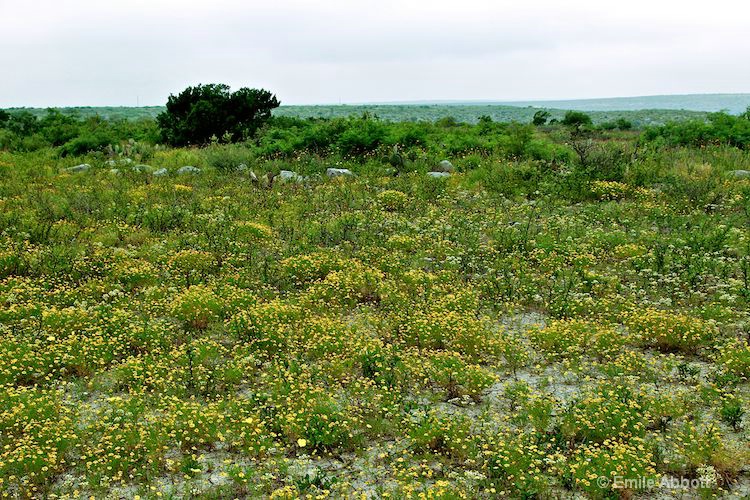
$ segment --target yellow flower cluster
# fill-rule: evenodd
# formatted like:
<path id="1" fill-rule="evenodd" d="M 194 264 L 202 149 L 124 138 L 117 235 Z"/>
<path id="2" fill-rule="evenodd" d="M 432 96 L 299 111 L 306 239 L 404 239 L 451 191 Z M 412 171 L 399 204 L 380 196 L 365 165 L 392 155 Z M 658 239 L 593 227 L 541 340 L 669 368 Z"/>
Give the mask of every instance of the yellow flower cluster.
<path id="1" fill-rule="evenodd" d="M 745 331 L 749 268 L 743 222 L 748 212 L 743 187 L 712 182 L 713 167 L 687 171 L 681 185 L 641 188 L 626 179 L 581 184 L 554 161 L 507 162 L 472 153 L 461 159 L 462 174 L 446 184 L 413 173 L 332 181 L 311 176 L 304 185 L 278 182 L 260 187 L 245 173 L 213 173 L 199 150 L 153 150 L 150 158 L 173 169 L 185 160 L 205 169 L 194 177 L 111 176 L 95 166 L 88 175 L 4 172 L 0 204 L 0 496 L 19 498 L 141 497 L 262 498 L 484 498 L 627 497 L 647 483 L 664 475 L 713 478 L 706 495 L 732 491 L 732 479 L 747 480 L 746 438 L 750 354 Z M 302 155 L 261 165 L 276 171 L 288 161 L 308 175 L 319 157 Z M 551 186 L 537 171 L 542 164 L 566 181 Z M 378 170 L 374 154 L 359 171 Z M 620 489 L 614 478 L 640 481 Z"/>
<path id="2" fill-rule="evenodd" d="M 637 336 L 643 344 L 653 346 L 665 352 L 674 352 L 695 353 L 706 347 L 710 346 L 717 334 L 715 326 L 707 321 L 684 314 L 650 308 L 649 309 L 632 311 L 627 314 L 624 321 L 632 335 Z"/>

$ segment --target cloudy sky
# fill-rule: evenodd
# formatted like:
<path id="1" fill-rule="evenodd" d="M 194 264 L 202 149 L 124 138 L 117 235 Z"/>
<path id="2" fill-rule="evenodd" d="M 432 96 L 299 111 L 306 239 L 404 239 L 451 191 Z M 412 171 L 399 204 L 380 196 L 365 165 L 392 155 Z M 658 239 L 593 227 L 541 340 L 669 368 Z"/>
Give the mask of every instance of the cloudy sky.
<path id="1" fill-rule="evenodd" d="M 750 92 L 750 4 L 745 0 L 627 0 L 315 0 L 200 0 L 0 0 L 0 106 L 157 105 L 190 84 L 217 82 L 270 89 L 286 104 L 343 103 L 428 100 L 526 100 L 692 93 Z"/>

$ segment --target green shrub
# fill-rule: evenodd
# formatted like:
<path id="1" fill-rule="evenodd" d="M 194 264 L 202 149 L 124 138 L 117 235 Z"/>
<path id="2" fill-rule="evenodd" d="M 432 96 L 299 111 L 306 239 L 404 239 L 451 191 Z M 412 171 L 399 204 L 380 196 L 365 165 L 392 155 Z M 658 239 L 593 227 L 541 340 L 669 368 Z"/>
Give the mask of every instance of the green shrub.
<path id="1" fill-rule="evenodd" d="M 224 305 L 220 298 L 215 294 L 212 288 L 204 285 L 193 285 L 185 290 L 174 299 L 171 308 L 173 316 L 184 323 L 188 327 L 198 330 L 205 330 L 210 323 L 220 320 L 223 314 L 224 309 Z"/>
<path id="2" fill-rule="evenodd" d="M 558 320 L 541 329 L 531 329 L 530 334 L 532 344 L 544 353 L 546 358 L 551 361 L 563 359 L 578 359 L 588 354 L 600 360 L 611 359 L 621 351 L 625 344 L 626 338 L 609 325 L 600 325 L 596 323 L 584 320 L 573 319 L 571 320 Z"/>
<path id="3" fill-rule="evenodd" d="M 210 166 L 222 172 L 232 172 L 241 164 L 246 164 L 251 163 L 252 157 L 249 149 L 241 146 L 233 145 L 212 145 L 204 150 L 204 154 L 206 158 L 206 163 Z"/>
<path id="4" fill-rule="evenodd" d="M 633 437 L 641 437 L 645 434 L 648 418 L 644 401 L 630 389 L 620 385 L 614 386 L 600 386 L 593 389 L 571 405 L 562 417 L 561 428 L 563 435 L 580 442 L 590 442 L 603 443 L 612 439 L 618 439 L 627 440 Z"/>
<path id="5" fill-rule="evenodd" d="M 409 432 L 409 436 L 416 451 L 427 452 L 446 456 L 453 459 L 464 459 L 473 451 L 474 445 L 470 436 L 470 422 L 464 417 L 443 415 L 436 412 L 432 412 L 425 415 L 412 426 Z"/>
<path id="6" fill-rule="evenodd" d="M 444 352 L 437 352 L 408 358 L 404 362 L 412 377 L 424 383 L 429 387 L 437 388 L 443 392 L 447 400 L 467 396 L 476 401 L 481 400 L 482 392 L 493 384 L 497 377 L 487 370 L 475 364 L 467 363 L 458 353 Z"/>
<path id="7" fill-rule="evenodd" d="M 347 129 L 339 136 L 336 145 L 339 151 L 346 156 L 356 156 L 375 151 L 384 141 L 386 137 L 387 130 L 385 125 L 376 119 L 368 116 L 365 116 L 359 119 L 349 121 Z"/>
<path id="8" fill-rule="evenodd" d="M 635 490 L 643 490 L 648 488 L 649 482 L 657 485 L 659 476 L 653 465 L 651 454 L 640 439 L 630 440 L 613 440 L 603 444 L 596 443 L 584 445 L 576 451 L 569 469 L 563 472 L 563 476 L 570 481 L 575 488 L 584 491 L 593 498 L 613 498 L 620 492 L 631 492 Z"/>
<path id="9" fill-rule="evenodd" d="M 643 344 L 654 347 L 665 352 L 681 352 L 689 354 L 694 354 L 711 345 L 717 336 L 717 332 L 715 326 L 709 322 L 683 314 L 653 309 L 647 309 L 630 312 L 627 316 L 625 322 L 629 329 L 631 334 L 637 337 Z"/>
<path id="10" fill-rule="evenodd" d="M 107 146 L 116 142 L 113 136 L 103 132 L 98 133 L 89 133 L 77 137 L 65 143 L 61 148 L 60 152 L 61 156 L 81 156 L 90 152 L 103 150 Z"/>

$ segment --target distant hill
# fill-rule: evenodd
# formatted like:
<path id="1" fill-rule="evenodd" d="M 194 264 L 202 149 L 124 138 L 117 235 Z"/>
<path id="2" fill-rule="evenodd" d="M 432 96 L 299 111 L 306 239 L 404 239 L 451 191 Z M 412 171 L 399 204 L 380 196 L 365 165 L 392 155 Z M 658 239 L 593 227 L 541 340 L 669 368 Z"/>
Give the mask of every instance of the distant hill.
<path id="1" fill-rule="evenodd" d="M 694 94 L 607 98 L 593 99 L 508 102 L 497 103 L 506 105 L 521 106 L 528 106 L 588 111 L 625 111 L 662 109 L 660 110 L 681 110 L 711 112 L 724 111 L 734 114 L 743 113 L 750 105 L 750 94 Z"/>
<path id="2" fill-rule="evenodd" d="M 374 103 L 363 103 L 363 105 L 396 105 L 493 106 L 532 107 L 538 108 L 589 111 L 629 111 L 652 110 L 676 110 L 710 112 L 726 111 L 733 114 L 743 113 L 750 105 L 750 92 L 740 94 L 701 94 L 667 95 L 581 99 L 553 100 L 499 101 L 471 100 L 467 101 L 450 100 L 436 101 L 411 101 Z"/>
<path id="3" fill-rule="evenodd" d="M 631 121 L 636 127 L 690 119 L 705 119 L 706 113 L 724 110 L 734 114 L 743 113 L 750 105 L 750 94 L 690 94 L 680 95 L 605 98 L 595 99 L 531 101 L 432 101 L 385 103 L 320 105 L 296 105 L 282 106 L 273 112 L 277 116 L 292 116 L 304 118 L 328 118 L 357 115 L 367 112 L 386 120 L 400 121 L 435 120 L 450 116 L 459 121 L 476 122 L 480 116 L 490 116 L 493 120 L 507 122 L 511 121 L 528 122 L 539 108 L 549 110 L 553 118 L 561 118 L 566 110 L 577 110 L 589 112 L 596 124 L 624 118 Z M 60 108 L 63 113 L 86 117 L 98 115 L 108 119 L 129 119 L 152 118 L 164 110 L 163 106 L 144 107 L 74 107 Z M 45 108 L 10 108 L 10 111 L 26 110 L 38 116 L 46 114 Z"/>

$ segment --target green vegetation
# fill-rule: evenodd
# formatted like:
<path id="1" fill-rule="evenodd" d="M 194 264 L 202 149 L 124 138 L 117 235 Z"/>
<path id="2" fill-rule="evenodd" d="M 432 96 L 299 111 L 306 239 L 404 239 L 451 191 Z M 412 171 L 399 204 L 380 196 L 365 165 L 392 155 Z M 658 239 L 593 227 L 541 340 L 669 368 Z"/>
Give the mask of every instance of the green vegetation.
<path id="1" fill-rule="evenodd" d="M 579 111 L 567 111 L 561 121 L 562 124 L 570 127 L 579 128 L 593 125 L 591 117 L 587 114 L 583 112 Z"/>
<path id="2" fill-rule="evenodd" d="M 170 94 L 165 111 L 156 116 L 161 131 L 163 141 L 174 146 L 204 145 L 221 137 L 226 142 L 238 142 L 253 137 L 257 129 L 271 117 L 271 110 L 279 106 L 279 101 L 267 90 L 243 88 L 231 93 L 228 85 L 218 84 L 209 84 L 189 87 L 176 96 Z"/>
<path id="3" fill-rule="evenodd" d="M 159 131 L 156 122 L 151 119 L 143 119 L 135 121 L 123 120 L 109 121 L 96 116 L 83 119 L 64 114 L 57 110 L 50 109 L 40 118 L 28 111 L 10 112 L 5 119 L 0 115 L 0 150 L 21 151 L 30 152 L 52 147 L 57 149 L 58 155 L 82 155 L 90 151 L 101 151 L 111 146 L 120 148 L 122 141 L 143 144 L 155 144 L 159 139 Z"/>
<path id="4" fill-rule="evenodd" d="M 750 153 L 741 133 L 745 116 L 715 115 L 699 125 L 714 138 L 698 148 L 693 141 L 672 140 L 680 126 L 672 123 L 640 133 L 622 123 L 605 128 L 579 114 L 569 123 L 501 123 L 486 115 L 473 124 L 454 120 L 390 122 L 367 114 L 328 120 L 274 116 L 243 142 L 218 132 L 205 148 L 164 146 L 155 120 L 78 119 L 53 111 L 42 116 L 13 112 L 0 118 L 0 493 L 13 497 L 221 498 L 268 497 L 522 498 L 704 496 L 741 496 L 748 492 L 750 459 L 747 412 L 750 405 L 750 176 Z M 697 481 L 698 486 L 677 494 L 660 482 L 671 477 Z"/>
<path id="5" fill-rule="evenodd" d="M 497 122 L 509 122 L 532 123 L 535 114 L 541 111 L 549 113 L 548 120 L 561 121 L 566 113 L 566 108 L 542 107 L 538 104 L 526 106 L 499 104 L 478 104 L 404 104 L 340 105 L 282 106 L 273 112 L 275 116 L 303 118 L 321 118 L 328 119 L 362 115 L 366 113 L 377 116 L 384 120 L 395 121 L 436 121 L 450 117 L 459 122 L 477 123 L 481 117 L 486 116 Z M 596 124 L 614 122 L 620 119 L 630 121 L 637 129 L 650 125 L 660 125 L 671 121 L 704 120 L 708 113 L 702 111 L 651 109 L 623 111 L 616 108 L 602 111 L 585 111 Z"/>
<path id="6" fill-rule="evenodd" d="M 707 113 L 725 111 L 731 114 L 741 114 L 750 104 L 750 94 L 695 94 L 689 95 L 651 96 L 616 98 L 546 101 L 508 102 L 455 102 L 343 105 L 302 105 L 282 106 L 274 111 L 274 115 L 304 118 L 338 118 L 361 115 L 366 112 L 391 121 L 433 121 L 450 116 L 462 122 L 475 123 L 482 116 L 490 116 L 494 121 L 530 123 L 536 113 L 550 112 L 548 119 L 561 120 L 566 110 L 584 111 L 589 114 L 596 124 L 614 123 L 621 119 L 628 121 L 638 128 L 648 125 L 661 124 L 671 121 L 698 120 L 705 119 Z M 145 107 L 72 107 L 59 109 L 64 114 L 70 114 L 83 118 L 99 115 L 108 120 L 154 118 L 166 108 L 160 106 Z M 28 108 L 24 109 L 39 117 L 45 115 L 45 109 Z M 18 108 L 10 111 L 20 111 L 25 110 Z"/>
<path id="7" fill-rule="evenodd" d="M 329 119 L 357 116 L 367 113 L 388 121 L 435 121 L 450 117 L 459 122 L 476 123 L 483 116 L 489 116 L 493 121 L 531 123 L 535 114 L 541 111 L 549 113 L 549 120 L 561 120 L 568 108 L 554 107 L 543 107 L 538 103 L 526 106 L 503 104 L 478 104 L 390 104 L 314 105 L 283 105 L 273 110 L 273 115 L 279 117 Z M 633 110 L 623 110 L 616 108 L 601 110 L 584 110 L 596 124 L 613 123 L 621 119 L 631 122 L 635 128 L 642 128 L 649 125 L 660 125 L 671 121 L 704 120 L 709 113 L 705 111 L 691 111 L 689 107 L 685 109 L 670 109 L 648 108 Z M 129 120 L 152 119 L 165 110 L 163 106 L 149 107 L 75 107 L 58 109 L 63 114 L 85 119 L 98 116 L 113 121 L 125 119 Z M 38 108 L 18 108 L 6 110 L 11 113 L 28 112 L 39 118 L 46 114 L 46 109 Z"/>
<path id="8" fill-rule="evenodd" d="M 682 145 L 700 147 L 712 144 L 729 144 L 741 148 L 747 148 L 750 144 L 750 106 L 745 112 L 738 116 L 729 115 L 725 113 L 718 113 L 710 114 L 707 122 L 693 121 L 681 123 L 669 123 L 664 126 L 646 129 L 645 137 L 648 140 L 659 140 L 670 145 Z"/>

